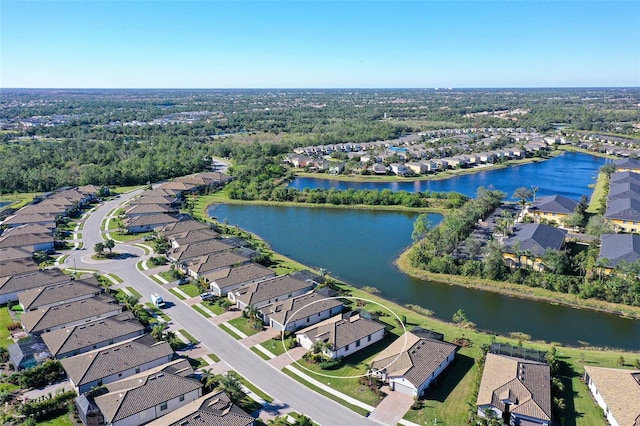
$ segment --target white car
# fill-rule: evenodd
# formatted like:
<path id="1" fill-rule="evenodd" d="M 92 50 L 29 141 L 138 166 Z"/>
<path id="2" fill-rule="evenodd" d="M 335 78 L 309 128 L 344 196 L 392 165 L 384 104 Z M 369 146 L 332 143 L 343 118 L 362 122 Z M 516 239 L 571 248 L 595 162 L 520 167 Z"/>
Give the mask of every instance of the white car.
<path id="1" fill-rule="evenodd" d="M 213 293 L 209 292 L 203 292 L 205 293 L 201 293 L 200 296 L 201 300 L 209 300 L 214 298 L 215 296 Z"/>

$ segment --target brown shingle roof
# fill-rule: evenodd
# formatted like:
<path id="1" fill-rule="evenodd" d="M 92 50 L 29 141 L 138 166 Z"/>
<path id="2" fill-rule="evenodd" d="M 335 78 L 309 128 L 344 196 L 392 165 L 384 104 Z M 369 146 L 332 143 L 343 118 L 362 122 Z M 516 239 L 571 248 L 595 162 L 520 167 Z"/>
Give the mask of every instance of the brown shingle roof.
<path id="1" fill-rule="evenodd" d="M 35 213 L 33 214 L 18 214 L 11 216 L 1 223 L 7 225 L 18 225 L 34 223 L 51 223 L 52 228 L 55 221 L 55 215 L 51 214 L 45 214 Z"/>
<path id="2" fill-rule="evenodd" d="M 7 229 L 1 236 L 8 235 L 12 235 L 35 234 L 47 234 L 52 235 L 52 229 L 37 223 L 23 225 L 16 227 Z"/>
<path id="3" fill-rule="evenodd" d="M 216 232 L 209 229 L 199 229 L 195 230 L 187 231 L 181 233 L 175 234 L 171 236 L 171 240 L 177 244 L 178 246 L 182 246 L 187 244 L 191 244 L 208 240 L 217 238 L 220 234 Z"/>
<path id="4" fill-rule="evenodd" d="M 142 204 L 151 204 L 170 205 L 175 199 L 175 197 L 150 196 L 145 196 L 143 192 L 143 197 L 133 199 L 128 202 L 130 206 Z"/>
<path id="5" fill-rule="evenodd" d="M 216 239 L 185 245 L 184 246 L 172 249 L 167 253 L 170 257 L 179 261 L 184 261 L 196 257 L 201 257 L 201 256 L 213 253 L 231 250 L 234 246 L 217 239 Z"/>
<path id="6" fill-rule="evenodd" d="M 260 312 L 268 316 L 279 323 L 284 325 L 286 322 L 304 318 L 335 308 L 344 304 L 335 298 L 327 298 L 316 293 L 311 293 L 268 305 L 260 309 Z"/>
<path id="7" fill-rule="evenodd" d="M 167 238 L 173 235 L 181 233 L 188 231 L 199 229 L 210 229 L 209 225 L 193 220 L 184 220 L 182 221 L 165 225 L 156 229 L 156 231 L 163 233 Z"/>
<path id="8" fill-rule="evenodd" d="M 188 265 L 188 268 L 195 273 L 200 273 L 224 267 L 243 263 L 251 260 L 248 256 L 244 255 L 239 252 L 233 251 L 226 251 L 228 252 L 223 252 L 206 255 L 200 258 L 196 259 Z"/>
<path id="9" fill-rule="evenodd" d="M 132 217 L 125 219 L 125 227 L 146 226 L 150 225 L 157 226 L 169 223 L 178 222 L 178 219 L 173 216 L 166 214 L 158 214 L 144 215 Z"/>
<path id="10" fill-rule="evenodd" d="M 163 358 L 168 358 L 174 353 L 170 346 L 167 342 L 156 342 L 150 335 L 144 335 L 137 339 L 68 358 L 61 359 L 62 365 L 71 381 L 77 386 L 93 382 L 105 377 Z"/>
<path id="11" fill-rule="evenodd" d="M 232 403 L 228 396 L 222 391 L 212 393 L 208 394 L 169 414 L 148 424 L 148 426 L 246 426 L 253 424 L 254 418 Z"/>
<path id="12" fill-rule="evenodd" d="M 64 282 L 69 281 L 70 277 L 57 269 L 51 269 L 49 270 L 40 270 L 29 273 L 17 275 L 9 277 L 0 278 L 0 294 L 5 294 L 23 291 L 30 289 L 37 288 Z"/>
<path id="13" fill-rule="evenodd" d="M 6 261 L 0 261 L 0 277 L 6 277 L 14 275 L 24 274 L 37 271 L 39 269 L 37 264 L 30 258 L 19 259 Z"/>
<path id="14" fill-rule="evenodd" d="M 19 301 L 26 312 L 41 306 L 59 304 L 77 297 L 87 297 L 91 295 L 97 295 L 101 293 L 101 289 L 98 285 L 97 281 L 94 277 L 93 282 L 82 280 L 72 280 L 62 283 L 35 289 L 27 290 L 18 294 Z"/>
<path id="15" fill-rule="evenodd" d="M 385 326 L 377 322 L 365 319 L 355 314 L 350 316 L 344 315 L 338 321 L 327 321 L 317 326 L 301 330 L 298 334 L 305 334 L 310 341 L 321 341 L 329 343 L 332 351 L 337 351 L 344 347 L 370 335 L 385 329 Z"/>
<path id="16" fill-rule="evenodd" d="M 88 323 L 54 331 L 42 334 L 41 337 L 55 358 L 58 354 L 63 354 L 85 348 L 89 348 L 98 343 L 104 342 L 144 330 L 144 327 L 132 316 L 130 312 L 125 313 L 112 317 Z"/>
<path id="17" fill-rule="evenodd" d="M 58 327 L 67 324 L 116 311 L 122 311 L 118 304 L 116 304 L 114 298 L 97 296 L 95 297 L 74 302 L 37 310 L 26 312 L 21 315 L 21 321 L 26 331 L 30 333 L 38 333 L 50 328 Z"/>
<path id="18" fill-rule="evenodd" d="M 118 389 L 93 399 L 109 424 L 127 418 L 185 394 L 202 388 L 202 384 L 197 380 L 167 373 L 161 372 L 141 377 L 124 380 L 125 383 L 115 384 L 116 389 L 119 385 L 127 385 L 129 389 Z M 107 385 L 108 390 L 113 386 Z"/>
<path id="19" fill-rule="evenodd" d="M 640 370 L 630 370 L 589 366 L 585 365 L 584 369 L 595 385 L 599 393 L 609 409 L 612 415 L 620 426 L 635 426 L 639 424 L 640 416 Z"/>
<path id="20" fill-rule="evenodd" d="M 156 213 L 169 213 L 173 210 L 166 205 L 152 204 L 137 204 L 132 206 L 125 210 L 125 215 L 138 215 Z"/>
<path id="21" fill-rule="evenodd" d="M 289 275 L 284 275 L 251 284 L 245 287 L 242 287 L 234 291 L 238 300 L 247 305 L 254 305 L 278 297 L 287 295 L 294 292 L 313 288 L 312 284 Z M 239 283 L 239 280 L 234 281 L 226 278 L 221 280 L 216 280 L 216 284 L 221 288 L 229 286 L 231 282 Z M 255 264 L 248 264 L 235 269 L 247 268 L 252 265 L 259 266 Z M 268 271 L 272 271 L 267 268 L 261 267 L 265 269 L 264 274 Z"/>
<path id="22" fill-rule="evenodd" d="M 551 420 L 550 368 L 545 364 L 527 360 L 488 353 L 486 359 L 477 400 L 477 406 L 491 405 L 502 411 L 506 410 L 502 400 L 504 395 L 511 396 L 513 404 L 509 407 L 512 413 L 549 421 Z"/>
<path id="23" fill-rule="evenodd" d="M 8 232 L 0 236 L 0 248 L 17 247 L 30 247 L 39 244 L 53 243 L 54 239 L 51 233 L 45 234 L 41 233 L 35 234 L 15 234 Z"/>
<path id="24" fill-rule="evenodd" d="M 31 259 L 33 255 L 33 251 L 18 247 L 9 247 L 5 248 L 0 248 L 0 262 L 5 262 L 9 261 L 18 260 Z M 0 276 L 7 276 L 1 268 L 0 269 Z"/>

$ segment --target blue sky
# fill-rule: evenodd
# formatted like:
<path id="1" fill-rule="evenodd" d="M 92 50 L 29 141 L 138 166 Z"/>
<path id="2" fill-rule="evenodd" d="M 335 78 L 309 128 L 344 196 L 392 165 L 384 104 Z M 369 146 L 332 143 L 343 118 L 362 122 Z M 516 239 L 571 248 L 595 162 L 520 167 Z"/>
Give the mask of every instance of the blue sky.
<path id="1" fill-rule="evenodd" d="M 0 7 L 0 87 L 213 88 L 238 88 L 521 87 L 640 86 L 640 1 L 634 1 L 446 1 L 214 1 L 28 1 L 2 0 Z"/>

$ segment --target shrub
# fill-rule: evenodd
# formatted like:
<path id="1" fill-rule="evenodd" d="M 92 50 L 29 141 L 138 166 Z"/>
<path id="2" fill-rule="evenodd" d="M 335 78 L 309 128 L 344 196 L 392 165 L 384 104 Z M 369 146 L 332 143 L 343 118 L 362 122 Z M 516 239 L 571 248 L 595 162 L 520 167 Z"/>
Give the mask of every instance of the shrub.
<path id="1" fill-rule="evenodd" d="M 321 369 L 326 370 L 332 370 L 337 369 L 341 367 L 343 363 L 343 358 L 341 357 L 339 358 L 321 361 L 318 365 L 319 365 Z"/>

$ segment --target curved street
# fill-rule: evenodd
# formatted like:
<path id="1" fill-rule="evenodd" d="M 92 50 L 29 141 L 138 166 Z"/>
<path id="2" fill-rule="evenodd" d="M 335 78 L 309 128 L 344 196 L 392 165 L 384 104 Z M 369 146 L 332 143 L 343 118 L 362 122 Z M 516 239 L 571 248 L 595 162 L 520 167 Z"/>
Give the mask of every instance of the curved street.
<path id="1" fill-rule="evenodd" d="M 173 323 L 186 330 L 211 350 L 242 376 L 274 398 L 273 406 L 284 408 L 289 407 L 297 412 L 307 415 L 320 425 L 369 425 L 378 423 L 354 412 L 334 401 L 313 391 L 279 371 L 221 329 L 207 320 L 197 312 L 166 289 L 156 283 L 143 272 L 137 269 L 137 263 L 149 257 L 142 248 L 122 243 L 117 244 L 114 250 L 132 255 L 122 259 L 98 261 L 92 259 L 94 244 L 104 241 L 101 225 L 111 212 L 121 204 L 141 193 L 141 189 L 121 195 L 119 198 L 99 204 L 86 218 L 82 232 L 83 248 L 71 251 L 60 267 L 98 270 L 102 273 L 114 273 L 124 280 L 124 285 L 134 287 L 143 297 L 143 301 L 148 301 L 150 293 L 157 293 L 168 303 L 164 311 L 171 318 Z"/>

